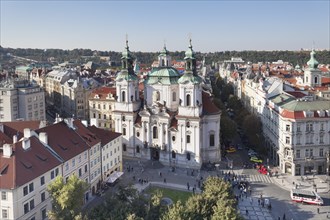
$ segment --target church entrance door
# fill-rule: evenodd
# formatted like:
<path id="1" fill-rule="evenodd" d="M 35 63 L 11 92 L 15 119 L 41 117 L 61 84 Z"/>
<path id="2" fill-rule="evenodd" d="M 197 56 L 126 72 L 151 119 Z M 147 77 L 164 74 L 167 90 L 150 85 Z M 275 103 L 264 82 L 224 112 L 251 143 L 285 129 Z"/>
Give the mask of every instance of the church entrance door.
<path id="1" fill-rule="evenodd" d="M 158 162 L 159 158 L 159 149 L 153 148 L 151 148 L 151 160 L 157 160 Z"/>

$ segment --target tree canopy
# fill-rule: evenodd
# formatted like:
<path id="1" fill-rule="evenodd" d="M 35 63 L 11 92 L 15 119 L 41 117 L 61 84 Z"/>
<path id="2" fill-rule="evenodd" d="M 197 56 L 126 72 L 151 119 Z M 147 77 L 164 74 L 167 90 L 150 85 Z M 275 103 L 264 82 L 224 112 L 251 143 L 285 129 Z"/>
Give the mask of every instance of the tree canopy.
<path id="1" fill-rule="evenodd" d="M 88 184 L 84 181 L 80 179 L 75 175 L 71 175 L 65 184 L 64 180 L 62 176 L 57 176 L 53 182 L 48 185 L 47 189 L 52 199 L 53 209 L 47 213 L 49 219 L 58 220 L 82 219 L 81 210 L 83 203 L 84 194 L 88 189 Z"/>

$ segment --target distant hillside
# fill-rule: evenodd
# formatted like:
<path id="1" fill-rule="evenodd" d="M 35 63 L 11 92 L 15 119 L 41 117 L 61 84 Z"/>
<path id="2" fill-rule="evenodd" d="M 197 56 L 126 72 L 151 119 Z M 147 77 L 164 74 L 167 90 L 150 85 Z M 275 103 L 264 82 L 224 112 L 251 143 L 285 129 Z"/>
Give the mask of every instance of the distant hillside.
<path id="1" fill-rule="evenodd" d="M 42 49 L 4 48 L 0 47 L 0 57 L 2 61 L 6 61 L 6 55 L 9 53 L 13 55 L 30 59 L 41 61 L 45 61 L 52 57 L 59 63 L 66 61 L 73 61 L 81 63 L 87 61 L 93 60 L 94 61 L 100 61 L 99 56 L 110 56 L 111 61 L 120 61 L 121 52 L 107 51 L 93 51 L 89 49 L 76 49 L 72 50 L 52 49 L 42 50 Z M 222 51 L 224 52 L 206 53 L 196 53 L 197 59 L 202 60 L 205 55 L 206 59 L 206 63 L 209 64 L 213 62 L 217 62 L 230 59 L 232 57 L 240 57 L 246 61 L 250 61 L 254 63 L 259 62 L 271 62 L 281 60 L 291 63 L 294 65 L 299 64 L 299 65 L 306 64 L 310 57 L 310 51 Z M 142 63 L 149 65 L 155 60 L 157 60 L 158 53 L 146 52 L 132 52 L 141 64 Z M 330 64 L 330 55 L 329 50 L 316 51 L 316 59 L 321 63 L 326 64 Z M 184 58 L 184 51 L 178 51 L 174 52 L 170 52 L 172 59 L 181 60 Z"/>

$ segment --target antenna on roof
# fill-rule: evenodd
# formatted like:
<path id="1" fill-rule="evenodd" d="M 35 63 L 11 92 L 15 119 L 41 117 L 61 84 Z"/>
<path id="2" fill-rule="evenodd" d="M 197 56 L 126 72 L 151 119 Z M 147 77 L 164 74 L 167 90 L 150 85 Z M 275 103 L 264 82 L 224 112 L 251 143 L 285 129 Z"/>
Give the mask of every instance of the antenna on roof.
<path id="1" fill-rule="evenodd" d="M 128 34 L 126 32 L 126 47 L 128 47 Z"/>

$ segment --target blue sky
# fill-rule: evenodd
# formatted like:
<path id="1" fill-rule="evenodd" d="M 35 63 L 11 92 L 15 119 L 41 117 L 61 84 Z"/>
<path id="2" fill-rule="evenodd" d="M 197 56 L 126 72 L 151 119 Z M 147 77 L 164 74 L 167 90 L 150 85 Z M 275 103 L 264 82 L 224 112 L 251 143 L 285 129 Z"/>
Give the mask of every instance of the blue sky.
<path id="1" fill-rule="evenodd" d="M 181 51 L 187 49 L 189 36 L 191 36 L 195 51 L 208 52 L 231 50 L 300 50 L 301 48 L 310 49 L 314 40 L 316 49 L 329 49 L 330 17 L 330 0 L 276 1 L 197 1 L 136 1 L 45 1 L 28 1 L 1 0 L 0 43 L 2 47 L 25 48 L 56 48 L 67 49 L 82 48 L 95 50 L 122 51 L 124 47 L 127 33 L 129 43 L 131 51 L 161 51 L 165 41 L 169 51 Z"/>

